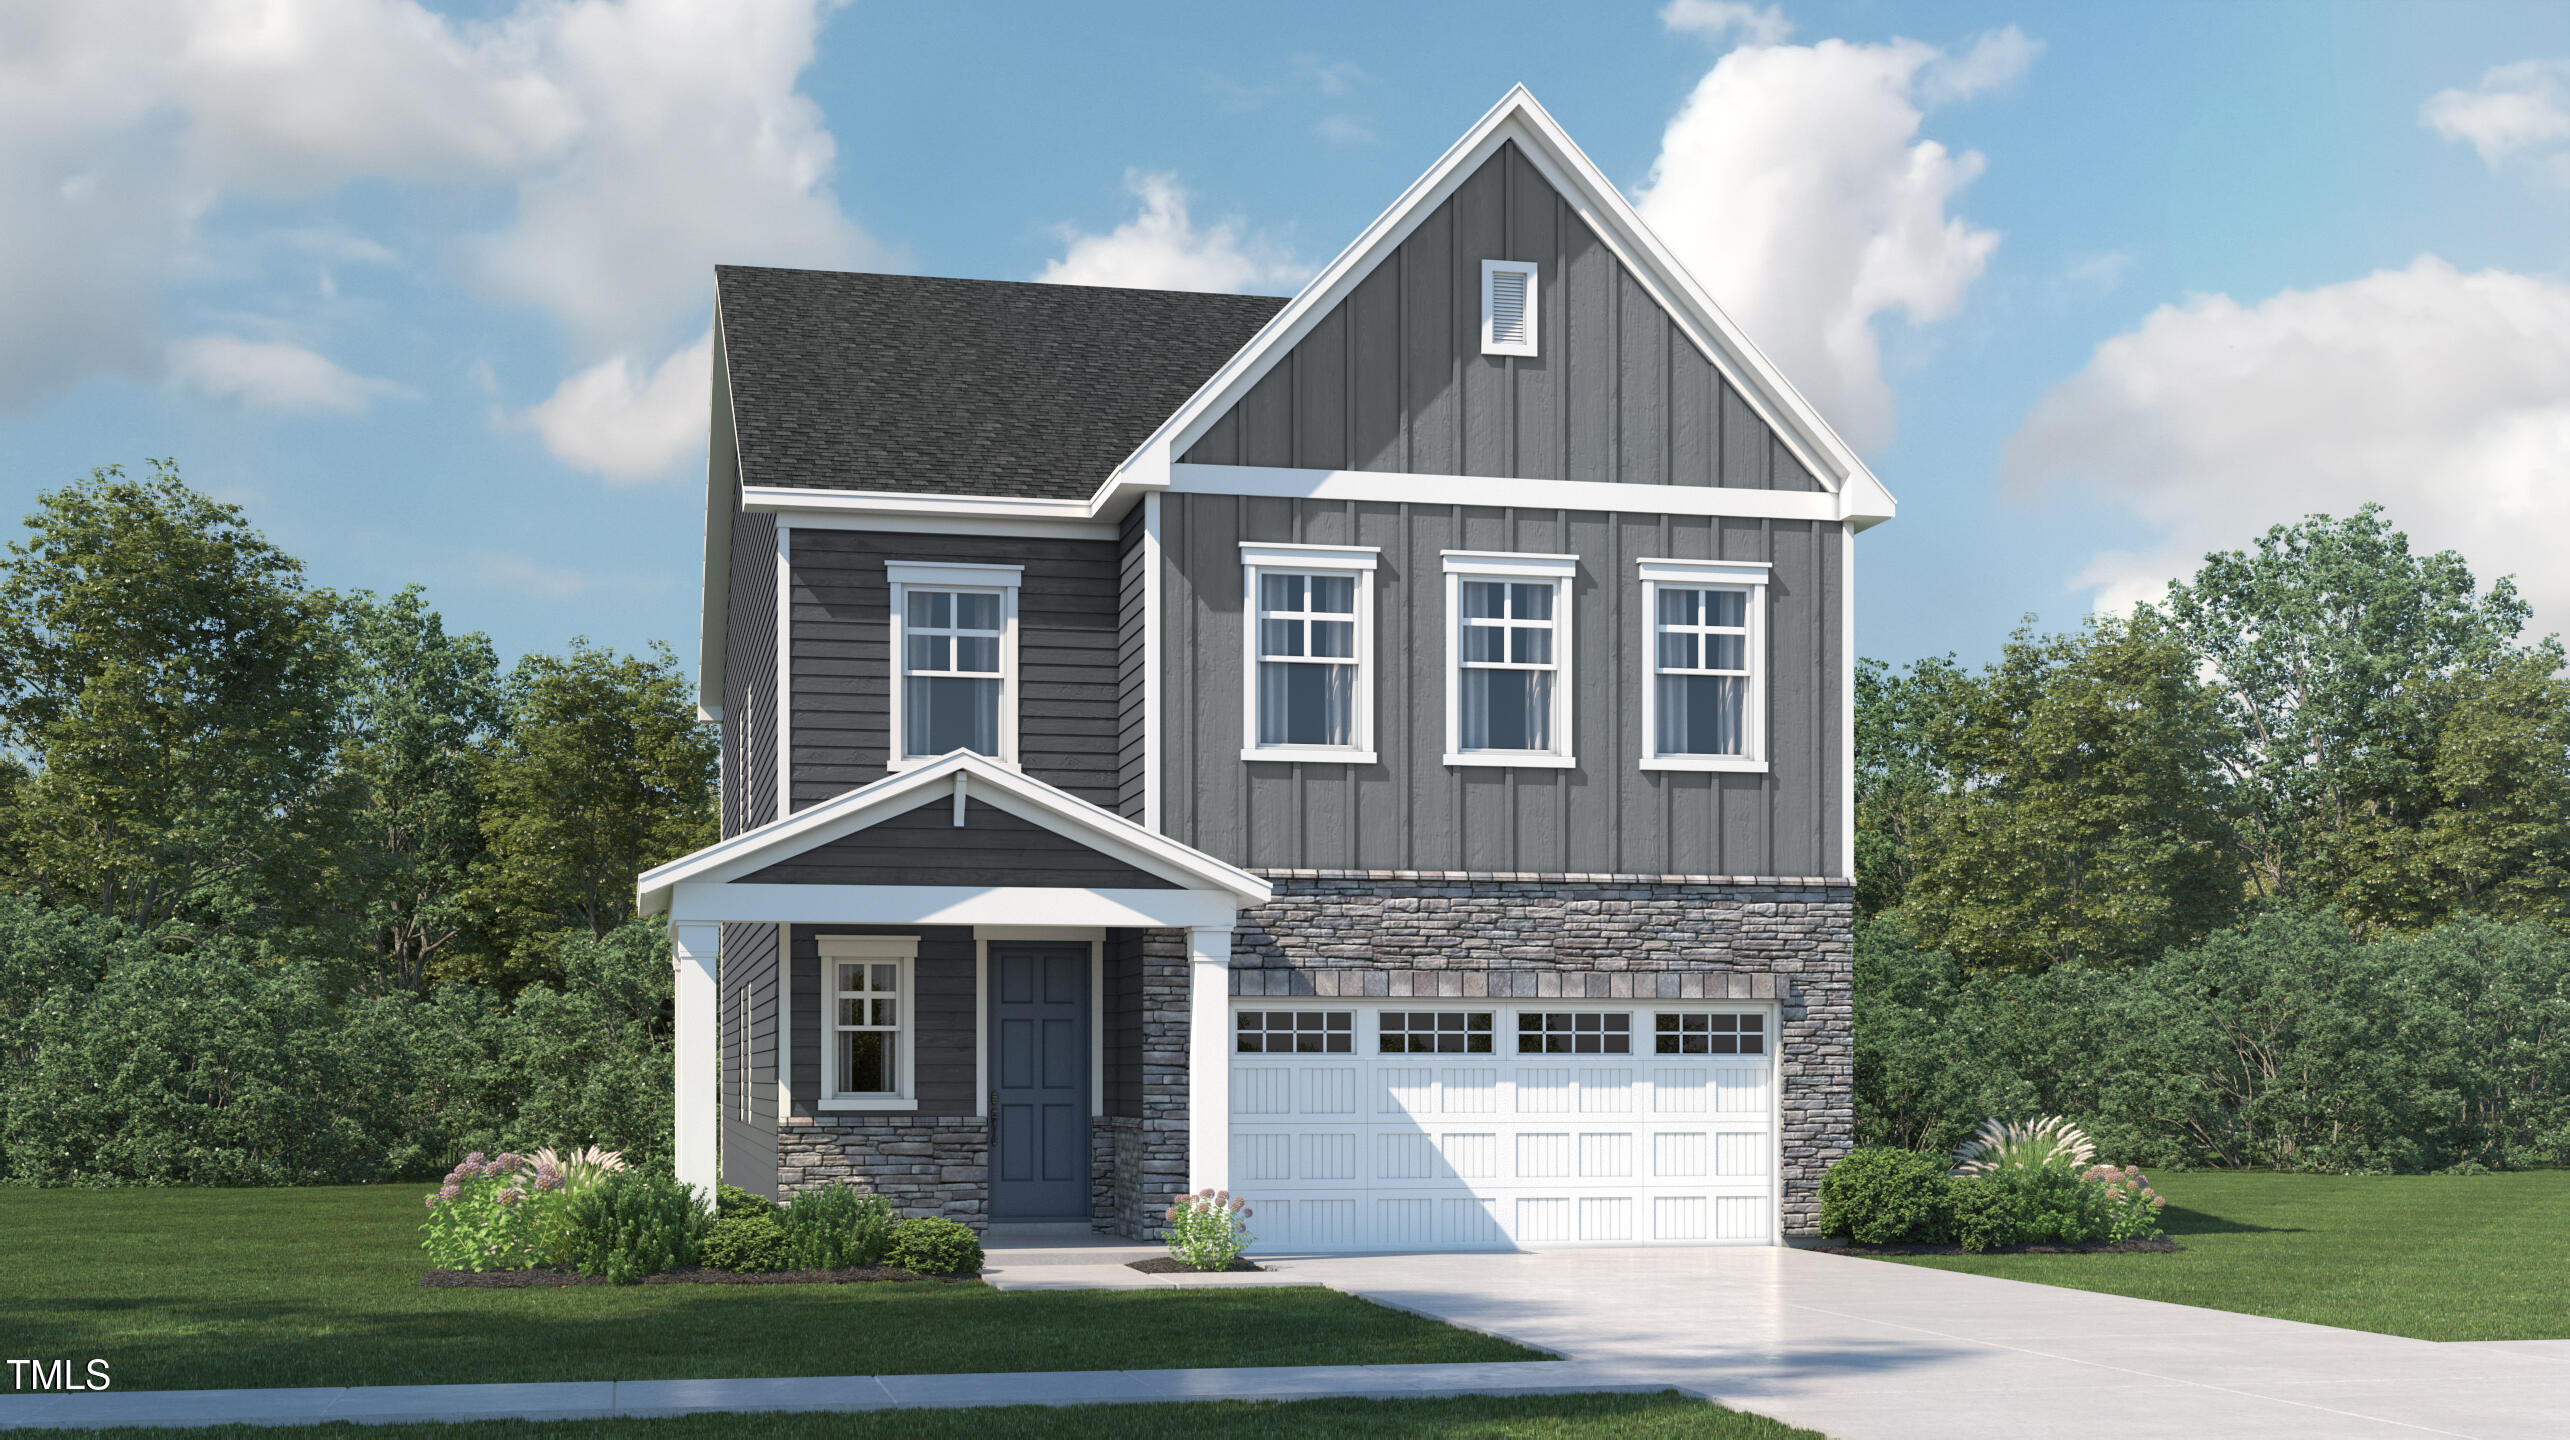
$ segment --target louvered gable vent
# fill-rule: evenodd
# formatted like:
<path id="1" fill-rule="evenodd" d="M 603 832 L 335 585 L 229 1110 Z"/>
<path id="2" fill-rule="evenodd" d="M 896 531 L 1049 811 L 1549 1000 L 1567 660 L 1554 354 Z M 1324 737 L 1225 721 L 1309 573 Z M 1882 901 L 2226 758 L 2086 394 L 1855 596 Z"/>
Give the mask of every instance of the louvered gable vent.
<path id="1" fill-rule="evenodd" d="M 1482 354 L 1534 356 L 1538 353 L 1538 266 L 1532 262 L 1486 260 L 1482 262 Z"/>

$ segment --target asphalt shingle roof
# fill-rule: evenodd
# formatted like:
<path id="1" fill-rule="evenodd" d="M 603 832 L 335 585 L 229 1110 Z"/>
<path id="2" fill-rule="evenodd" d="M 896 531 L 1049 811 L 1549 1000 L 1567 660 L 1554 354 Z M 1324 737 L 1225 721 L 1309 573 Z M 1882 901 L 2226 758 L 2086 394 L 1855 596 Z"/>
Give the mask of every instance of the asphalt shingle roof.
<path id="1" fill-rule="evenodd" d="M 1083 498 L 1286 302 L 1280 298 L 720 265 L 716 277 L 743 476 L 752 485 L 967 495 Z"/>

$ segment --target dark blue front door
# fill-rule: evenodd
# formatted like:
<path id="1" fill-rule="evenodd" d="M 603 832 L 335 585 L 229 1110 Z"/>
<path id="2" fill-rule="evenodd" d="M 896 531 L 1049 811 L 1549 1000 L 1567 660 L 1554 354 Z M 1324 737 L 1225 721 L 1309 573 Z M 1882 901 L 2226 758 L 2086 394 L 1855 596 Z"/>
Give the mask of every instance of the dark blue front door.
<path id="1" fill-rule="evenodd" d="M 991 945 L 992 1117 L 991 1215 L 995 1221 L 1085 1220 L 1090 1212 L 1089 1115 L 1089 953 L 1086 945 Z"/>

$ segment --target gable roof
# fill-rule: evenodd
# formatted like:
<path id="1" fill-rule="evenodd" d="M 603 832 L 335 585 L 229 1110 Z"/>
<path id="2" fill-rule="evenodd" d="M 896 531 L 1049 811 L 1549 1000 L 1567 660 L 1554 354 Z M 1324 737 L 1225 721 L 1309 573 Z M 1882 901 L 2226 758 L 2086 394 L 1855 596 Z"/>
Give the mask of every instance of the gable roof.
<path id="1" fill-rule="evenodd" d="M 1128 503 L 1118 492 L 1166 488 L 1176 459 L 1238 401 L 1492 154 L 1513 141 L 1784 443 L 1838 501 L 1842 515 L 1859 529 L 1891 517 L 1895 502 L 1854 451 L 1699 285 L 1636 212 L 1523 85 L 1518 84 L 1128 456 L 1094 493 L 1092 510 L 1112 514 Z"/>
<path id="2" fill-rule="evenodd" d="M 742 478 L 748 485 L 887 493 L 1081 499 L 1287 302 L 1269 297 L 718 265 L 717 300 Z"/>
<path id="3" fill-rule="evenodd" d="M 636 883 L 641 914 L 665 914 L 680 883 L 745 883 L 772 867 L 933 802 L 940 793 L 961 794 L 1188 890 L 1223 892 L 1240 904 L 1262 903 L 1272 897 L 1272 886 L 1263 879 L 1045 783 L 971 752 L 960 751 L 845 793 L 786 818 L 734 836 L 644 873 Z"/>

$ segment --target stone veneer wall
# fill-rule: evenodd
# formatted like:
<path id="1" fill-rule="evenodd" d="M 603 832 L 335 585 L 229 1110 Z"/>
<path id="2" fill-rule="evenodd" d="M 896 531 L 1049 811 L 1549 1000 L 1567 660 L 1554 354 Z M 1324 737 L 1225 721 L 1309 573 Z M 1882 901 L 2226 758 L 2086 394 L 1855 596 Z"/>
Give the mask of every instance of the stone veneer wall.
<path id="1" fill-rule="evenodd" d="M 1783 1227 L 1788 1238 L 1816 1236 L 1819 1177 L 1852 1146 L 1852 888 L 1845 880 L 1787 877 L 1532 875 L 1270 870 L 1274 900 L 1238 913 L 1230 982 L 1236 995 L 1502 998 L 1773 999 L 1779 1008 L 1778 1076 Z M 1183 1088 L 1184 954 L 1179 956 L 1179 1080 Z"/>
<path id="2" fill-rule="evenodd" d="M 781 1201 L 803 1187 L 843 1180 L 887 1198 L 898 1217 L 940 1216 L 983 1229 L 987 1222 L 989 1125 L 982 1117 L 923 1116 L 905 1113 L 827 1112 L 817 1118 L 788 1118 L 777 1129 L 778 1197 Z"/>
<path id="3" fill-rule="evenodd" d="M 1190 954 L 1187 931 L 1174 929 L 1142 931 L 1142 1084 L 1140 1117 L 1104 1117 L 1098 1122 L 1113 1147 L 1102 1159 L 1107 1172 L 1097 1218 L 1119 1234 L 1138 1239 L 1157 1240 L 1166 1203 L 1187 1184 Z"/>

